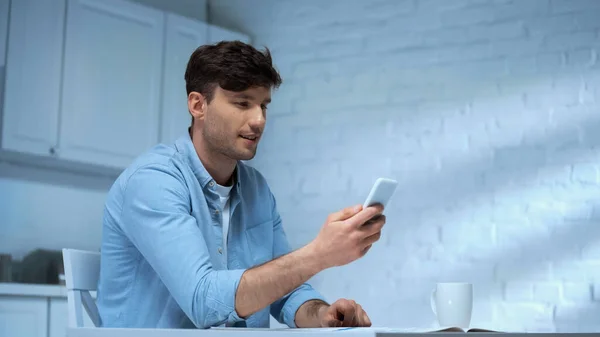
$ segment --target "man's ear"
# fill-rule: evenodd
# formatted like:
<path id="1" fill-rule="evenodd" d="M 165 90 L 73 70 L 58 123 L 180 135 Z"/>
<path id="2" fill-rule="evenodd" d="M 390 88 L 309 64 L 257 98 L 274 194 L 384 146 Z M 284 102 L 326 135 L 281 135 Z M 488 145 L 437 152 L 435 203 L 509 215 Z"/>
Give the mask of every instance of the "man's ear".
<path id="1" fill-rule="evenodd" d="M 188 96 L 188 108 L 193 119 L 196 120 L 200 119 L 204 119 L 207 109 L 207 102 L 204 96 L 196 91 L 190 93 Z"/>

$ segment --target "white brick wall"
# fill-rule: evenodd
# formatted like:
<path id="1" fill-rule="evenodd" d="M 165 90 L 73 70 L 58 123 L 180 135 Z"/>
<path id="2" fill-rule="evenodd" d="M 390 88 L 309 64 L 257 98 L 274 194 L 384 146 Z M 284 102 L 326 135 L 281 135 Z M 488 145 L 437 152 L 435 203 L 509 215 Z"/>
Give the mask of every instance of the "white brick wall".
<path id="1" fill-rule="evenodd" d="M 381 175 L 396 178 L 402 183 L 387 211 L 388 221 L 381 241 L 363 260 L 319 274 L 312 283 L 332 301 L 340 297 L 354 298 L 366 308 L 375 325 L 395 327 L 436 326 L 428 296 L 436 281 L 473 281 L 476 294 L 472 326 L 521 331 L 600 331 L 600 68 L 600 0 L 364 0 L 360 1 L 222 0 L 211 2 L 210 19 L 253 34 L 257 46 L 268 45 L 285 80 L 269 111 L 267 132 L 254 163 L 266 176 L 275 192 L 291 243 L 297 248 L 314 238 L 328 213 L 348 205 L 362 202 L 374 180 Z"/>

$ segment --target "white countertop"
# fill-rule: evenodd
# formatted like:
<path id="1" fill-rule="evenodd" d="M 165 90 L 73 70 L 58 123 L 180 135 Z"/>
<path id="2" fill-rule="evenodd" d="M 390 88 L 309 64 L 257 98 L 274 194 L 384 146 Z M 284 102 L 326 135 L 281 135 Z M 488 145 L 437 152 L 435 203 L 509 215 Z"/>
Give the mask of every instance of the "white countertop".
<path id="1" fill-rule="evenodd" d="M 49 297 L 67 297 L 67 292 L 65 287 L 61 285 L 49 285 L 37 284 L 15 283 L 0 283 L 0 296 L 26 296 Z"/>
<path id="2" fill-rule="evenodd" d="M 347 329 L 341 328 L 319 329 L 257 329 L 241 328 L 219 329 L 135 329 L 110 328 L 67 328 L 67 337 L 184 337 L 237 337 L 242 335 L 245 337 L 298 337 L 302 336 L 313 337 L 330 337 L 333 335 L 346 335 L 356 337 L 422 337 L 435 335 L 437 337 L 456 337 L 458 332 L 438 332 L 433 330 L 419 329 L 362 328 L 355 328 Z M 469 332 L 468 337 L 487 337 L 494 336 L 494 333 L 473 332 Z M 508 337 L 527 337 L 532 335 L 525 333 L 508 333 L 502 332 L 503 336 Z M 558 337 L 562 334 L 554 333 L 538 333 L 536 337 Z M 600 334 L 596 333 L 588 336 L 599 337 Z"/>

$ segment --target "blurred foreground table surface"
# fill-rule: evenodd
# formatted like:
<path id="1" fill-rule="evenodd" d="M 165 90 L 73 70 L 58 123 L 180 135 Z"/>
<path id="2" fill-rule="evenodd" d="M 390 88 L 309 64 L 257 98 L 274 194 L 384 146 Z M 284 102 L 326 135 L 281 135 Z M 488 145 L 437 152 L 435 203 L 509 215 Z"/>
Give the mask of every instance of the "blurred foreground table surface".
<path id="1" fill-rule="evenodd" d="M 68 328 L 67 337 L 231 337 L 235 336 L 256 337 L 298 337 L 302 336 L 315 337 L 347 336 L 360 337 L 412 337 L 435 334 L 440 337 L 454 337 L 465 332 L 425 330 L 427 329 L 359 328 L 344 329 L 339 328 L 325 329 L 260 329 L 238 328 L 198 329 L 125 329 L 103 328 Z M 524 333 L 502 332 L 503 337 L 529 337 L 533 334 L 537 337 L 555 337 L 561 335 L 595 337 L 600 337 L 600 333 Z M 487 336 L 497 334 L 496 332 L 468 332 L 468 337 Z"/>

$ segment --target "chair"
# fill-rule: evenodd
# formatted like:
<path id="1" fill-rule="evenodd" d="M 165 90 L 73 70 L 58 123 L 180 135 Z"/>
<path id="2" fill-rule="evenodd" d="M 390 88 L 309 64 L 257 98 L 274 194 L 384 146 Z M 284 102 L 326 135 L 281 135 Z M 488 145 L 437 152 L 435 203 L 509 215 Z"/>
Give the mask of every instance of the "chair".
<path id="1" fill-rule="evenodd" d="M 83 306 L 95 327 L 100 327 L 100 316 L 95 301 L 91 296 L 90 291 L 96 291 L 99 277 L 100 267 L 100 253 L 95 252 L 71 249 L 62 249 L 65 275 L 65 280 L 67 292 L 68 318 L 68 327 L 84 327 L 82 307 Z"/>

